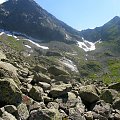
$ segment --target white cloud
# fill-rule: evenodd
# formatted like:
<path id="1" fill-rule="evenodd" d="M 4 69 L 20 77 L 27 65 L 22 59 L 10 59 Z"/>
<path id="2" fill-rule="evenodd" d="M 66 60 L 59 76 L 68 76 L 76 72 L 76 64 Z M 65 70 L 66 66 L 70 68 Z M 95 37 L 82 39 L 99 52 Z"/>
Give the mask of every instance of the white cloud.
<path id="1" fill-rule="evenodd" d="M 1 4 L 7 1 L 8 0 L 0 0 L 0 4 Z"/>

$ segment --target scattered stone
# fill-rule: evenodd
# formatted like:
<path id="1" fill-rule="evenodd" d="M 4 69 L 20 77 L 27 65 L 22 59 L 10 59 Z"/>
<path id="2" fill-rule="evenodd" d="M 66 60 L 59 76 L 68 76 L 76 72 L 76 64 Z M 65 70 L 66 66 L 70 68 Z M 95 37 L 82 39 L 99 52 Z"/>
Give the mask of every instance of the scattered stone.
<path id="1" fill-rule="evenodd" d="M 17 110 L 16 106 L 12 105 L 7 105 L 5 106 L 4 107 L 5 111 L 6 111 L 11 114 L 15 113 Z"/>
<path id="2" fill-rule="evenodd" d="M 62 95 L 67 94 L 67 92 L 71 91 L 72 87 L 71 84 L 63 84 L 61 85 L 56 85 L 52 88 L 51 89 L 49 93 L 49 97 L 50 96 L 54 98 L 56 98 Z"/>
<path id="3" fill-rule="evenodd" d="M 69 73 L 62 68 L 61 67 L 51 66 L 48 70 L 48 72 L 56 76 L 61 75 L 69 75 Z"/>
<path id="4" fill-rule="evenodd" d="M 2 119 L 5 120 L 17 120 L 13 115 L 5 111 L 2 115 Z"/>
<path id="5" fill-rule="evenodd" d="M 15 105 L 20 103 L 22 100 L 22 95 L 20 90 L 17 86 L 13 80 L 14 79 L 6 78 L 4 79 L 0 79 L 0 102 L 6 103 L 7 104 L 11 104 Z"/>
<path id="6" fill-rule="evenodd" d="M 46 75 L 41 73 L 37 73 L 33 76 L 35 77 L 33 78 L 35 83 L 43 82 L 50 83 L 51 83 L 51 81 L 50 77 L 49 77 Z"/>
<path id="7" fill-rule="evenodd" d="M 38 85 L 39 86 L 43 88 L 45 90 L 50 90 L 51 86 L 51 85 L 45 82 L 39 82 Z"/>
<path id="8" fill-rule="evenodd" d="M 117 98 L 113 103 L 113 108 L 116 109 L 120 110 L 120 98 Z"/>
<path id="9" fill-rule="evenodd" d="M 29 92 L 30 97 L 37 101 L 41 102 L 43 100 L 42 96 L 43 90 L 41 87 L 37 86 L 33 86 Z"/>
<path id="10" fill-rule="evenodd" d="M 29 114 L 26 104 L 22 103 L 17 107 L 18 114 L 20 119 L 23 120 L 27 120 L 27 119 L 29 116 Z"/>
<path id="11" fill-rule="evenodd" d="M 94 85 L 88 85 L 86 86 L 81 86 L 79 90 L 80 97 L 81 97 L 84 102 L 92 103 L 98 101 L 99 99 L 99 97 L 97 93 L 96 89 Z"/>
<path id="12" fill-rule="evenodd" d="M 120 82 L 116 83 L 114 83 L 108 86 L 109 89 L 116 89 L 114 90 L 120 91 Z"/>
<path id="13" fill-rule="evenodd" d="M 34 71 L 38 73 L 41 72 L 42 73 L 46 73 L 47 71 L 48 70 L 44 67 L 40 65 L 36 65 L 33 69 Z"/>
<path id="14" fill-rule="evenodd" d="M 100 97 L 101 99 L 108 103 L 112 103 L 117 96 L 118 94 L 118 92 L 112 89 L 104 89 L 102 92 L 101 96 Z"/>

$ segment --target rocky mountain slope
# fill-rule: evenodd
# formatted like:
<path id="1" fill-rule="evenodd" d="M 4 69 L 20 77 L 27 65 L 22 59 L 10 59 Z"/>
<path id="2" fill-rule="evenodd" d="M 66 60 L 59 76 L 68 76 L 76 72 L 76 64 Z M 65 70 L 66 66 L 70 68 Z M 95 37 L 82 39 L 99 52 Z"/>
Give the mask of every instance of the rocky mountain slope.
<path id="1" fill-rule="evenodd" d="M 81 39 L 78 34 L 78 31 L 67 25 L 63 22 L 59 20 L 49 13 L 43 9 L 33 0 L 9 0 L 0 5 L 0 29 L 4 29 L 4 30 L 13 32 L 13 31 L 28 35 L 28 36 L 33 37 L 33 38 L 38 40 L 39 41 L 55 41 L 62 41 L 70 43 L 76 41 L 74 40 L 79 40 Z"/>
<path id="2" fill-rule="evenodd" d="M 37 5 L 33 0 L 10 0 L 0 5 L 0 78 L 0 120 L 120 120 L 120 65 L 119 42 L 119 17 L 116 17 L 102 27 L 91 30 L 87 30 L 80 33 L 60 21 Z M 78 44 L 67 44 L 74 41 Z M 40 40 L 48 41 L 46 42 L 40 42 Z M 80 35 L 84 38 L 79 37 Z"/>
<path id="3" fill-rule="evenodd" d="M 1 32 L 0 35 L 0 119 L 3 120 L 66 120 L 120 120 L 120 83 L 116 82 L 110 83 L 110 76 L 107 77 L 108 82 L 103 80 L 105 79 L 99 76 L 103 72 L 102 63 L 92 58 L 91 59 L 93 51 L 89 51 L 87 52 L 81 49 L 77 46 L 72 44 L 69 45 L 63 42 L 50 42 L 49 45 L 46 43 L 42 44 L 38 44 L 34 42 L 19 35 L 19 36 L 12 35 L 9 33 Z M 110 68 L 115 70 L 119 70 L 119 62 L 109 61 Z M 107 75 L 111 74 L 106 74 Z"/>

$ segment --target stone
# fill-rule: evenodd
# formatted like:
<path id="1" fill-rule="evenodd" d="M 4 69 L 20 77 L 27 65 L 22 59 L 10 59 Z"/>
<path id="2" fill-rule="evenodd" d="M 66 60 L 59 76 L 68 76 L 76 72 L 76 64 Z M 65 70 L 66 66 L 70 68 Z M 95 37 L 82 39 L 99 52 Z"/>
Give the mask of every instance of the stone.
<path id="1" fill-rule="evenodd" d="M 80 97 L 81 97 L 84 102 L 91 103 L 95 102 L 99 100 L 99 97 L 97 93 L 96 88 L 94 85 L 88 85 L 86 86 L 81 86 L 79 90 Z"/>
<path id="2" fill-rule="evenodd" d="M 85 116 L 86 120 L 93 120 L 93 115 L 91 111 L 89 111 L 85 113 Z"/>
<path id="3" fill-rule="evenodd" d="M 15 82 L 14 83 L 13 79 L 7 78 L 3 79 L 0 79 L 0 102 L 2 102 L 7 104 L 11 104 L 15 105 L 20 103 L 22 100 L 22 95 L 20 90 L 17 86 Z"/>
<path id="4" fill-rule="evenodd" d="M 62 68 L 61 67 L 51 66 L 48 70 L 48 72 L 56 76 L 61 75 L 69 75 L 69 73 Z"/>
<path id="5" fill-rule="evenodd" d="M 51 81 L 50 77 L 44 74 L 40 73 L 37 73 L 35 74 L 33 79 L 35 80 L 32 80 L 36 83 L 42 82 L 51 83 Z"/>
<path id="6" fill-rule="evenodd" d="M 5 120 L 17 120 L 13 115 L 5 111 L 2 115 L 2 119 Z"/>
<path id="7" fill-rule="evenodd" d="M 17 109 L 19 118 L 22 120 L 27 120 L 29 116 L 29 112 L 27 108 L 26 104 L 22 103 L 19 105 L 18 105 Z"/>
<path id="8" fill-rule="evenodd" d="M 93 117 L 94 119 L 92 120 L 109 120 L 107 118 L 97 113 L 93 112 L 92 111 Z"/>
<path id="9" fill-rule="evenodd" d="M 113 108 L 116 109 L 120 110 L 120 98 L 117 98 L 113 103 Z"/>
<path id="10" fill-rule="evenodd" d="M 44 67 L 40 65 L 36 65 L 33 69 L 34 71 L 38 73 L 38 72 L 45 73 L 47 72 L 47 69 Z"/>
<path id="11" fill-rule="evenodd" d="M 117 96 L 118 94 L 118 92 L 112 89 L 104 89 L 101 94 L 100 98 L 106 102 L 108 103 L 112 103 Z"/>
<path id="12" fill-rule="evenodd" d="M 60 85 L 54 85 L 53 88 L 52 87 L 49 93 L 49 97 L 50 96 L 54 98 L 56 98 L 62 95 L 67 94 L 67 92 L 71 91 L 72 87 L 72 85 L 70 84 L 64 84 Z"/>
<path id="13" fill-rule="evenodd" d="M 70 108 L 69 111 L 69 116 L 70 120 L 86 120 L 84 116 L 82 116 L 80 112 L 74 108 Z"/>
<path id="14" fill-rule="evenodd" d="M 101 115 L 107 118 L 108 119 L 112 111 L 111 107 L 109 103 L 105 103 L 104 101 L 98 101 L 93 109 L 94 113 L 95 111 L 96 113 Z"/>
<path id="15" fill-rule="evenodd" d="M 114 83 L 109 85 L 108 88 L 110 89 L 114 89 L 118 91 L 120 91 L 120 82 L 116 83 Z"/>
<path id="16" fill-rule="evenodd" d="M 60 117 L 58 110 L 54 109 L 38 109 L 40 110 L 35 110 L 31 111 L 30 115 L 29 120 L 61 120 Z"/>
<path id="17" fill-rule="evenodd" d="M 49 102 L 47 106 L 49 109 L 59 109 L 59 104 L 56 102 Z"/>
<path id="18" fill-rule="evenodd" d="M 16 106 L 12 105 L 7 105 L 5 106 L 4 107 L 5 111 L 6 111 L 11 114 L 15 113 L 17 110 Z"/>
<path id="19" fill-rule="evenodd" d="M 35 100 L 40 102 L 44 99 L 42 97 L 43 89 L 41 87 L 37 86 L 33 86 L 29 92 L 29 96 Z"/>
<path id="20" fill-rule="evenodd" d="M 39 82 L 38 85 L 39 86 L 43 88 L 45 90 L 50 90 L 51 86 L 51 85 L 45 82 Z"/>
<path id="21" fill-rule="evenodd" d="M 5 59 L 6 59 L 6 55 L 3 53 L 4 52 L 0 50 L 0 60 Z"/>
<path id="22" fill-rule="evenodd" d="M 56 76 L 54 77 L 56 81 L 62 81 L 67 84 L 70 83 L 71 79 L 70 75 L 58 75 L 60 76 Z"/>

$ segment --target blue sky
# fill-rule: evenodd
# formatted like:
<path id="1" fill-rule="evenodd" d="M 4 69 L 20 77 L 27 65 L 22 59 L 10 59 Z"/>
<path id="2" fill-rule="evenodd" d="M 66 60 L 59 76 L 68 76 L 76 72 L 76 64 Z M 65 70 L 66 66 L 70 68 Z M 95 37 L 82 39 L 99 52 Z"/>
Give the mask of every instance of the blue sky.
<path id="1" fill-rule="evenodd" d="M 89 28 L 94 28 L 102 25 L 107 22 L 115 16 L 120 16 L 120 0 L 35 0 L 41 7 L 45 9 L 59 19 L 63 21 L 69 25 L 76 29 L 81 30 Z"/>

